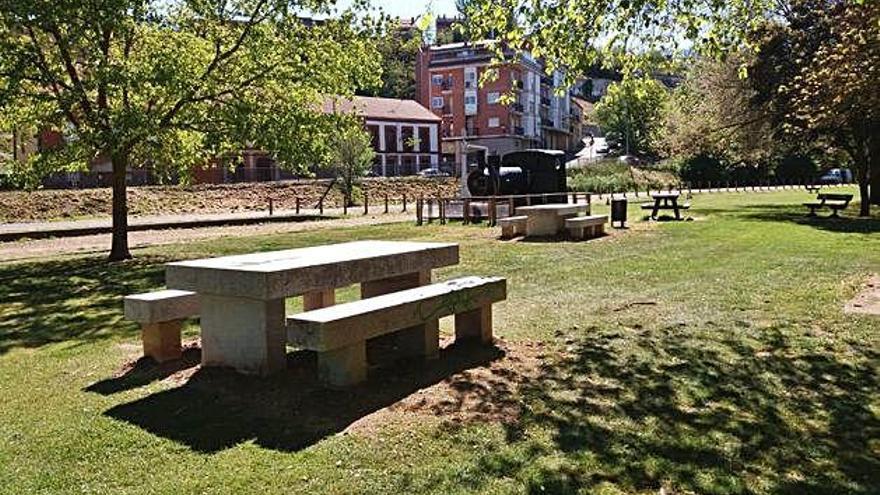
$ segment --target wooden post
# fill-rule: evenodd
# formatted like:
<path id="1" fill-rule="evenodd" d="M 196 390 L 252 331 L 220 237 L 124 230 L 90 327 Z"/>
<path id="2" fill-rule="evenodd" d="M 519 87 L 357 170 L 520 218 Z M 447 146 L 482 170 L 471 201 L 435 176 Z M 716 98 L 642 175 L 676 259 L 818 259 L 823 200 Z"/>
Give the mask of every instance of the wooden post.
<path id="1" fill-rule="evenodd" d="M 491 196 L 489 202 L 489 213 L 488 211 L 489 219 L 488 217 L 489 222 L 489 226 L 492 227 L 496 226 L 496 200 L 495 196 Z"/>
<path id="2" fill-rule="evenodd" d="M 385 194 L 384 199 L 384 213 L 387 214 L 389 213 L 389 199 L 387 194 Z"/>
<path id="3" fill-rule="evenodd" d="M 402 211 L 405 212 L 407 211 L 407 199 L 406 194 L 403 194 L 402 199 Z"/>
<path id="4" fill-rule="evenodd" d="M 532 204 L 532 196 L 531 194 L 527 194 L 526 197 L 527 206 L 531 206 Z"/>
<path id="5" fill-rule="evenodd" d="M 365 190 L 364 193 L 364 215 L 368 215 L 368 194 Z"/>
<path id="6" fill-rule="evenodd" d="M 441 226 L 446 224 L 446 206 L 445 201 L 442 197 L 437 199 L 438 205 L 440 221 Z"/>
<path id="7" fill-rule="evenodd" d="M 423 203 L 422 205 L 423 200 L 419 197 L 416 201 L 416 222 L 417 226 L 423 225 Z"/>
<path id="8" fill-rule="evenodd" d="M 295 199 L 295 210 L 297 215 L 301 214 L 300 213 L 300 207 L 301 201 L 300 197 L 297 196 Z"/>
<path id="9" fill-rule="evenodd" d="M 468 225 L 470 222 L 470 198 L 463 198 L 462 203 L 462 221 L 464 225 Z"/>
<path id="10" fill-rule="evenodd" d="M 268 204 L 269 216 L 273 216 L 274 209 L 273 200 L 273 199 L 270 195 L 268 199 Z"/>
<path id="11" fill-rule="evenodd" d="M 514 198 L 509 196 L 508 201 L 508 216 L 514 216 L 515 204 Z"/>
<path id="12" fill-rule="evenodd" d="M 319 201 L 319 213 L 322 217 L 323 216 L 324 210 L 323 202 L 323 198 L 322 197 Z"/>
<path id="13" fill-rule="evenodd" d="M 343 197 L 343 214 L 346 215 L 347 215 L 348 205 L 345 197 Z"/>

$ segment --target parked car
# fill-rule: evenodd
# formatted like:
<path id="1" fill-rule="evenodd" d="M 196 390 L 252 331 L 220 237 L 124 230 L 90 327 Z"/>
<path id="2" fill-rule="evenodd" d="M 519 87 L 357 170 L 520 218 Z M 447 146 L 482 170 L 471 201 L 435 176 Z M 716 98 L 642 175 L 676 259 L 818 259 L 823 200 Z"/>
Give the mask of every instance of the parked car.
<path id="1" fill-rule="evenodd" d="M 450 177 L 450 174 L 444 171 L 437 169 L 432 169 L 430 168 L 419 171 L 417 175 L 423 178 L 441 178 Z"/>
<path id="2" fill-rule="evenodd" d="M 853 180 L 853 175 L 850 169 L 844 168 L 835 168 L 827 171 L 819 178 L 819 182 L 823 184 L 834 184 L 851 183 Z"/>

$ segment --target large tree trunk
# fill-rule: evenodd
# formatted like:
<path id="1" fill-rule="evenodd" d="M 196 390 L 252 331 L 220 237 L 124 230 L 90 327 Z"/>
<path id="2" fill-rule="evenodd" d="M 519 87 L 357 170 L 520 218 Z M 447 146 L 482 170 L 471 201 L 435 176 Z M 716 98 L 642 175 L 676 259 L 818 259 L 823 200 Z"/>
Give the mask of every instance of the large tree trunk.
<path id="1" fill-rule="evenodd" d="M 112 243 L 109 261 L 118 261 L 131 258 L 128 243 L 127 193 L 126 189 L 127 183 L 126 179 L 128 164 L 128 156 L 124 153 L 115 153 L 111 155 L 112 167 L 112 186 L 113 190 L 112 201 Z"/>
<path id="2" fill-rule="evenodd" d="M 850 152 L 852 157 L 859 186 L 860 200 L 860 209 L 859 216 L 865 217 L 870 215 L 870 205 L 869 182 L 870 179 L 868 155 L 866 141 L 863 136 L 856 134 L 854 137 L 854 145 Z"/>
<path id="3" fill-rule="evenodd" d="M 880 126 L 874 126 L 874 131 L 870 133 L 867 138 L 867 154 L 866 158 L 870 185 L 870 203 L 874 205 L 880 205 L 880 136 L 876 135 L 880 132 Z"/>

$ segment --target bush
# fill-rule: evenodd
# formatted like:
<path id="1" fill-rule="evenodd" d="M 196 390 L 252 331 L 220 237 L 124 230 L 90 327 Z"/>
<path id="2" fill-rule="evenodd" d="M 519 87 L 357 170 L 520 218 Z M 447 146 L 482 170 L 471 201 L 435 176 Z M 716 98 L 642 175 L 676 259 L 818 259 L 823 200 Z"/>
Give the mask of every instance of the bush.
<path id="1" fill-rule="evenodd" d="M 681 162 L 680 169 L 680 176 L 683 181 L 693 184 L 704 184 L 709 182 L 718 183 L 728 179 L 727 169 L 724 163 L 717 157 L 706 155 L 699 155 L 685 159 Z"/>
<path id="2" fill-rule="evenodd" d="M 774 174 L 777 178 L 788 181 L 799 181 L 805 179 L 810 179 L 816 177 L 819 170 L 817 164 L 811 157 L 802 155 L 789 155 L 782 158 L 775 166 Z"/>

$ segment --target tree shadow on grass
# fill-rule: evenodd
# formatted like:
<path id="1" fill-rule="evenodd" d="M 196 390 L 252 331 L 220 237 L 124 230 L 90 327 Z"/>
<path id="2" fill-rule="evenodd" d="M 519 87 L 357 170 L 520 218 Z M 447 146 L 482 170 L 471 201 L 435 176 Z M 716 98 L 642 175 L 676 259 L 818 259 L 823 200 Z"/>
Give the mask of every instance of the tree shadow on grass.
<path id="1" fill-rule="evenodd" d="M 507 448 L 493 449 L 477 460 L 477 467 L 491 479 L 501 476 L 522 479 L 528 493 L 594 493 L 608 483 L 627 492 L 716 493 L 857 494 L 875 493 L 880 484 L 880 458 L 876 443 L 880 435 L 880 421 L 871 407 L 876 407 L 880 385 L 876 365 L 880 355 L 869 347 L 851 343 L 847 361 L 836 358 L 830 349 L 794 345 L 782 330 L 772 330 L 744 339 L 740 334 L 708 341 L 688 335 L 690 330 L 675 328 L 626 336 L 614 331 L 599 332 L 580 342 L 561 358 L 544 366 L 540 378 L 531 381 L 522 392 L 528 405 L 521 423 L 507 428 Z M 538 432 L 536 439 L 550 436 L 551 442 L 531 440 L 527 432 Z"/>
<path id="2" fill-rule="evenodd" d="M 137 426 L 159 436 L 179 442 L 196 451 L 210 453 L 222 450 L 246 441 L 253 441 L 263 447 L 283 451 L 296 451 L 310 446 L 324 438 L 342 431 L 357 420 L 395 403 L 417 391 L 435 384 L 459 372 L 489 363 L 502 357 L 504 353 L 496 347 L 456 343 L 441 350 L 439 359 L 426 362 L 400 362 L 391 367 L 372 370 L 368 382 L 342 390 L 327 389 L 318 383 L 316 377 L 316 361 L 314 353 L 300 351 L 289 354 L 287 370 L 269 378 L 249 377 L 228 370 L 213 368 L 198 369 L 181 386 L 154 394 L 133 402 L 116 406 L 106 411 L 105 415 Z M 500 378 L 488 384 L 460 383 L 453 388 L 462 396 L 474 395 L 489 403 L 510 401 L 510 390 Z M 106 393 L 131 385 L 131 377 L 121 377 L 116 385 L 111 379 L 93 385 L 86 389 Z M 461 404 L 472 402 L 459 397 Z"/>
<path id="3" fill-rule="evenodd" d="M 870 217 L 858 217 L 859 203 L 853 203 L 838 217 L 829 217 L 829 210 L 820 210 L 817 216 L 808 216 L 808 209 L 800 205 L 786 204 L 756 204 L 739 206 L 735 208 L 706 210 L 710 213 L 723 214 L 731 214 L 749 220 L 783 223 L 793 223 L 831 232 L 856 233 L 875 233 L 880 232 L 880 216 L 875 213 Z"/>
<path id="4" fill-rule="evenodd" d="M 36 348 L 51 343 L 68 342 L 74 344 L 108 338 L 121 332 L 134 333 L 137 327 L 134 323 L 122 324 L 122 299 L 125 295 L 150 290 L 164 283 L 163 259 L 147 256 L 121 263 L 109 263 L 102 256 L 59 261 L 17 263 L 0 267 L 0 356 L 15 347 Z"/>

